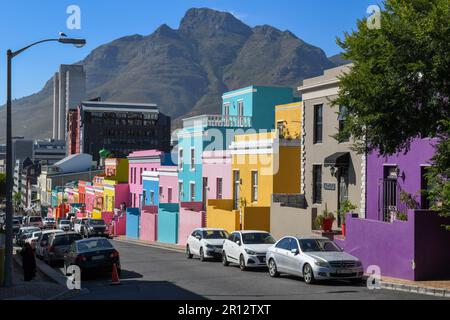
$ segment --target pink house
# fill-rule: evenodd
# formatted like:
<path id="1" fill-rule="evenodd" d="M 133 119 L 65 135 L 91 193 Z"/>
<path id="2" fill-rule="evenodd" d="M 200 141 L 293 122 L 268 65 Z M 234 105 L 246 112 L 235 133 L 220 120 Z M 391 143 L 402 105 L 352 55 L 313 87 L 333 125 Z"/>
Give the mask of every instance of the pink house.
<path id="1" fill-rule="evenodd" d="M 204 227 L 206 226 L 206 212 L 202 210 L 202 202 L 195 202 L 189 203 L 185 202 L 180 204 L 179 220 L 178 233 L 178 245 L 185 246 L 187 242 L 187 239 L 194 229 Z"/>
<path id="2" fill-rule="evenodd" d="M 86 191 L 85 198 L 86 211 L 91 214 L 94 209 L 95 198 L 95 194 L 94 187 L 91 185 L 87 185 L 85 188 Z"/>
<path id="3" fill-rule="evenodd" d="M 162 166 L 158 169 L 159 173 L 159 197 L 160 195 L 159 203 L 178 203 L 179 199 L 178 178 L 178 168 L 175 166 Z"/>
<path id="4" fill-rule="evenodd" d="M 232 164 L 231 153 L 227 150 L 218 150 L 216 151 L 205 151 L 202 156 L 203 174 L 203 179 L 206 183 L 207 187 L 205 191 L 206 197 L 205 203 L 210 199 L 216 200 L 227 199 L 232 199 L 231 189 Z"/>
<path id="5" fill-rule="evenodd" d="M 149 150 L 145 151 L 137 151 L 132 153 L 128 156 L 129 164 L 129 181 L 130 203 L 130 207 L 135 208 L 140 208 L 140 202 L 143 191 L 143 186 L 142 173 L 145 171 L 157 171 L 161 164 L 164 160 L 164 155 L 161 151 L 155 150 Z"/>

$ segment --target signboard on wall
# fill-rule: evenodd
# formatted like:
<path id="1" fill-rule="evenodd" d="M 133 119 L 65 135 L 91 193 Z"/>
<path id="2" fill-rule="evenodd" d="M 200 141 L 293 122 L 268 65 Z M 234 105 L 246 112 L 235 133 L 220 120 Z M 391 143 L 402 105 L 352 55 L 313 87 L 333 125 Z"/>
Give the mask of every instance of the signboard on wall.
<path id="1" fill-rule="evenodd" d="M 331 191 L 336 191 L 336 184 L 334 183 L 324 183 L 324 190 Z"/>

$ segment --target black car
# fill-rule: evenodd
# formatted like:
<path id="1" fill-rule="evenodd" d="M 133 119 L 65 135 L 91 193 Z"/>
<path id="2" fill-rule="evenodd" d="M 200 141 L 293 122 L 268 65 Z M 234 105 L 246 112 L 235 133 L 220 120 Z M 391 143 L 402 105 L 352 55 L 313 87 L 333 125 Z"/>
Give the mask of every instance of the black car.
<path id="1" fill-rule="evenodd" d="M 108 239 L 98 237 L 94 238 L 80 240 L 73 243 L 64 258 L 64 266 L 65 274 L 67 274 L 68 267 L 72 265 L 76 265 L 83 271 L 97 271 L 112 272 L 115 263 L 119 276 L 121 271 L 119 253 L 114 247 Z"/>
<path id="2" fill-rule="evenodd" d="M 101 219 L 86 219 L 82 225 L 81 224 L 80 231 L 81 235 L 86 238 L 93 237 L 109 237 L 109 232 L 108 232 L 106 223 Z"/>

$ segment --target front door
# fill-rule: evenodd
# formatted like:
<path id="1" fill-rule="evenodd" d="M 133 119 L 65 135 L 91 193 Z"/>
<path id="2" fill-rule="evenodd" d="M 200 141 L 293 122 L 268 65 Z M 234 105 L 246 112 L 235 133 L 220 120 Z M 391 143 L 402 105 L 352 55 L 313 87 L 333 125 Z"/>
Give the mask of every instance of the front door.
<path id="1" fill-rule="evenodd" d="M 234 210 L 237 210 L 239 207 L 239 199 L 240 195 L 239 191 L 240 183 L 240 173 L 238 170 L 234 170 L 236 171 L 233 171 L 233 192 L 234 206 Z"/>
<path id="2" fill-rule="evenodd" d="M 338 212 L 340 212 L 340 210 L 344 202 L 348 200 L 348 169 L 346 168 L 341 168 L 339 169 L 338 180 L 338 186 L 339 184 L 338 192 Z M 342 218 L 340 214 L 338 214 L 338 226 L 342 226 Z"/>

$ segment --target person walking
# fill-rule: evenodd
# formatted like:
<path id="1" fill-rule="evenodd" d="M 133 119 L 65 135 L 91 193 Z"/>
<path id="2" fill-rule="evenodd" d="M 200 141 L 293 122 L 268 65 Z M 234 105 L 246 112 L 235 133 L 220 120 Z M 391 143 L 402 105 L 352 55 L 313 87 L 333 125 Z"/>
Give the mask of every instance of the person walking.
<path id="1" fill-rule="evenodd" d="M 30 281 L 35 277 L 36 273 L 36 262 L 35 255 L 31 246 L 31 245 L 27 242 L 22 250 L 22 261 L 24 276 L 24 281 L 28 282 L 29 281 Z"/>

